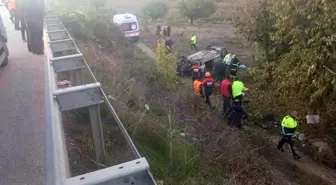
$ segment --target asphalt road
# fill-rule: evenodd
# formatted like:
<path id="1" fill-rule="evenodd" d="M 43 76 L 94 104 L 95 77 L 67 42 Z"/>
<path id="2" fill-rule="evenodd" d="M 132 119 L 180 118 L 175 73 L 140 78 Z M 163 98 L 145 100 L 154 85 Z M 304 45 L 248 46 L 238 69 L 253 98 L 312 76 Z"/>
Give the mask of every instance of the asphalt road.
<path id="1" fill-rule="evenodd" d="M 28 52 L 26 44 L 21 40 L 21 31 L 14 31 L 14 26 L 9 19 L 9 12 L 1 5 L 0 10 L 4 23 L 7 28 L 8 42 L 8 46 L 10 55 L 9 60 L 9 65 L 0 69 L 0 185 L 37 185 L 44 184 L 45 172 L 45 132 L 44 109 L 44 73 L 43 56 L 37 56 Z"/>

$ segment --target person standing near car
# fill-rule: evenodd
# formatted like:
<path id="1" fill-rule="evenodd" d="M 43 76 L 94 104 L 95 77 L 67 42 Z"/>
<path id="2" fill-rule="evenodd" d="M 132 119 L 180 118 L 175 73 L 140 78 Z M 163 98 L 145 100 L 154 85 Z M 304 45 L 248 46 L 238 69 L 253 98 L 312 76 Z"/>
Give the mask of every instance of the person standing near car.
<path id="1" fill-rule="evenodd" d="M 231 79 L 229 78 L 225 78 L 222 82 L 221 80 L 220 91 L 223 98 L 223 115 L 226 116 L 229 108 L 230 108 L 232 101 L 232 86 Z"/>
<path id="2" fill-rule="evenodd" d="M 242 102 L 242 100 L 244 95 L 244 91 L 248 90 L 248 88 L 246 88 L 243 82 L 239 80 L 235 80 L 232 84 L 232 98 L 233 100 L 238 99 L 241 104 Z"/>
<path id="3" fill-rule="evenodd" d="M 193 34 L 191 38 L 190 45 L 191 43 L 191 52 L 193 51 L 193 47 L 196 51 L 198 51 L 197 44 L 197 38 L 195 34 Z"/>
<path id="4" fill-rule="evenodd" d="M 210 108 L 212 105 L 210 99 L 210 97 L 213 93 L 217 89 L 216 86 L 214 79 L 212 78 L 210 73 L 208 72 L 205 73 L 205 78 L 202 82 L 202 85 L 204 93 L 203 93 L 205 97 L 205 103 L 209 105 Z"/>
<path id="5" fill-rule="evenodd" d="M 242 129 L 243 125 L 242 124 L 242 119 L 248 119 L 249 115 L 248 114 L 245 110 L 241 105 L 241 103 L 239 99 L 235 99 L 233 102 L 233 105 L 229 108 L 228 113 L 227 120 L 228 118 L 228 125 L 230 126 L 234 126 L 240 129 Z"/>

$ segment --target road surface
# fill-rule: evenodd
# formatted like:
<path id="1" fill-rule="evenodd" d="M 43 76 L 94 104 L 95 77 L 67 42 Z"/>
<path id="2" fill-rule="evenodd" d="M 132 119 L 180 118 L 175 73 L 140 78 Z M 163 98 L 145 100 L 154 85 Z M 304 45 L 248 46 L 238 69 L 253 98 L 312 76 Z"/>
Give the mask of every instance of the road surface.
<path id="1" fill-rule="evenodd" d="M 9 20 L 9 15 L 7 10 L 1 5 L 0 10 L 2 18 L 7 29 L 9 54 L 9 65 L 0 69 L 0 185 L 37 185 L 44 184 L 45 152 L 45 137 L 44 104 L 44 73 L 43 56 L 36 56 L 28 52 L 26 44 L 21 40 L 21 31 L 14 31 L 14 26 Z"/>

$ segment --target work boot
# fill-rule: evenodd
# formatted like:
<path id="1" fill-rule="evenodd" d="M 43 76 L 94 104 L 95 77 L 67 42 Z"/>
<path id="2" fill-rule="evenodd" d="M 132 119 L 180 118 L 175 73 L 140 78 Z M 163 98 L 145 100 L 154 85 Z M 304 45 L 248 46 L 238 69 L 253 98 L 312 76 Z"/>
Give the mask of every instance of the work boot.
<path id="1" fill-rule="evenodd" d="M 299 157 L 301 156 L 295 155 L 294 154 L 293 159 L 298 160 L 302 157 Z"/>
<path id="2" fill-rule="evenodd" d="M 277 147 L 278 150 L 282 152 L 284 152 L 284 149 L 281 147 Z"/>

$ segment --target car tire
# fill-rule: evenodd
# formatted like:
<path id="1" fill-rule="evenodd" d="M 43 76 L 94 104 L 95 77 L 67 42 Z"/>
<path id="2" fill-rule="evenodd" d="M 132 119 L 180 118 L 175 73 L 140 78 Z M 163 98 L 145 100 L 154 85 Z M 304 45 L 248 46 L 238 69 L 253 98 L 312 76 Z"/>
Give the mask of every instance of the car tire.
<path id="1" fill-rule="evenodd" d="M 8 62 L 8 57 L 6 57 L 3 62 L 0 66 L 0 67 L 4 67 L 8 65 L 9 61 Z"/>

